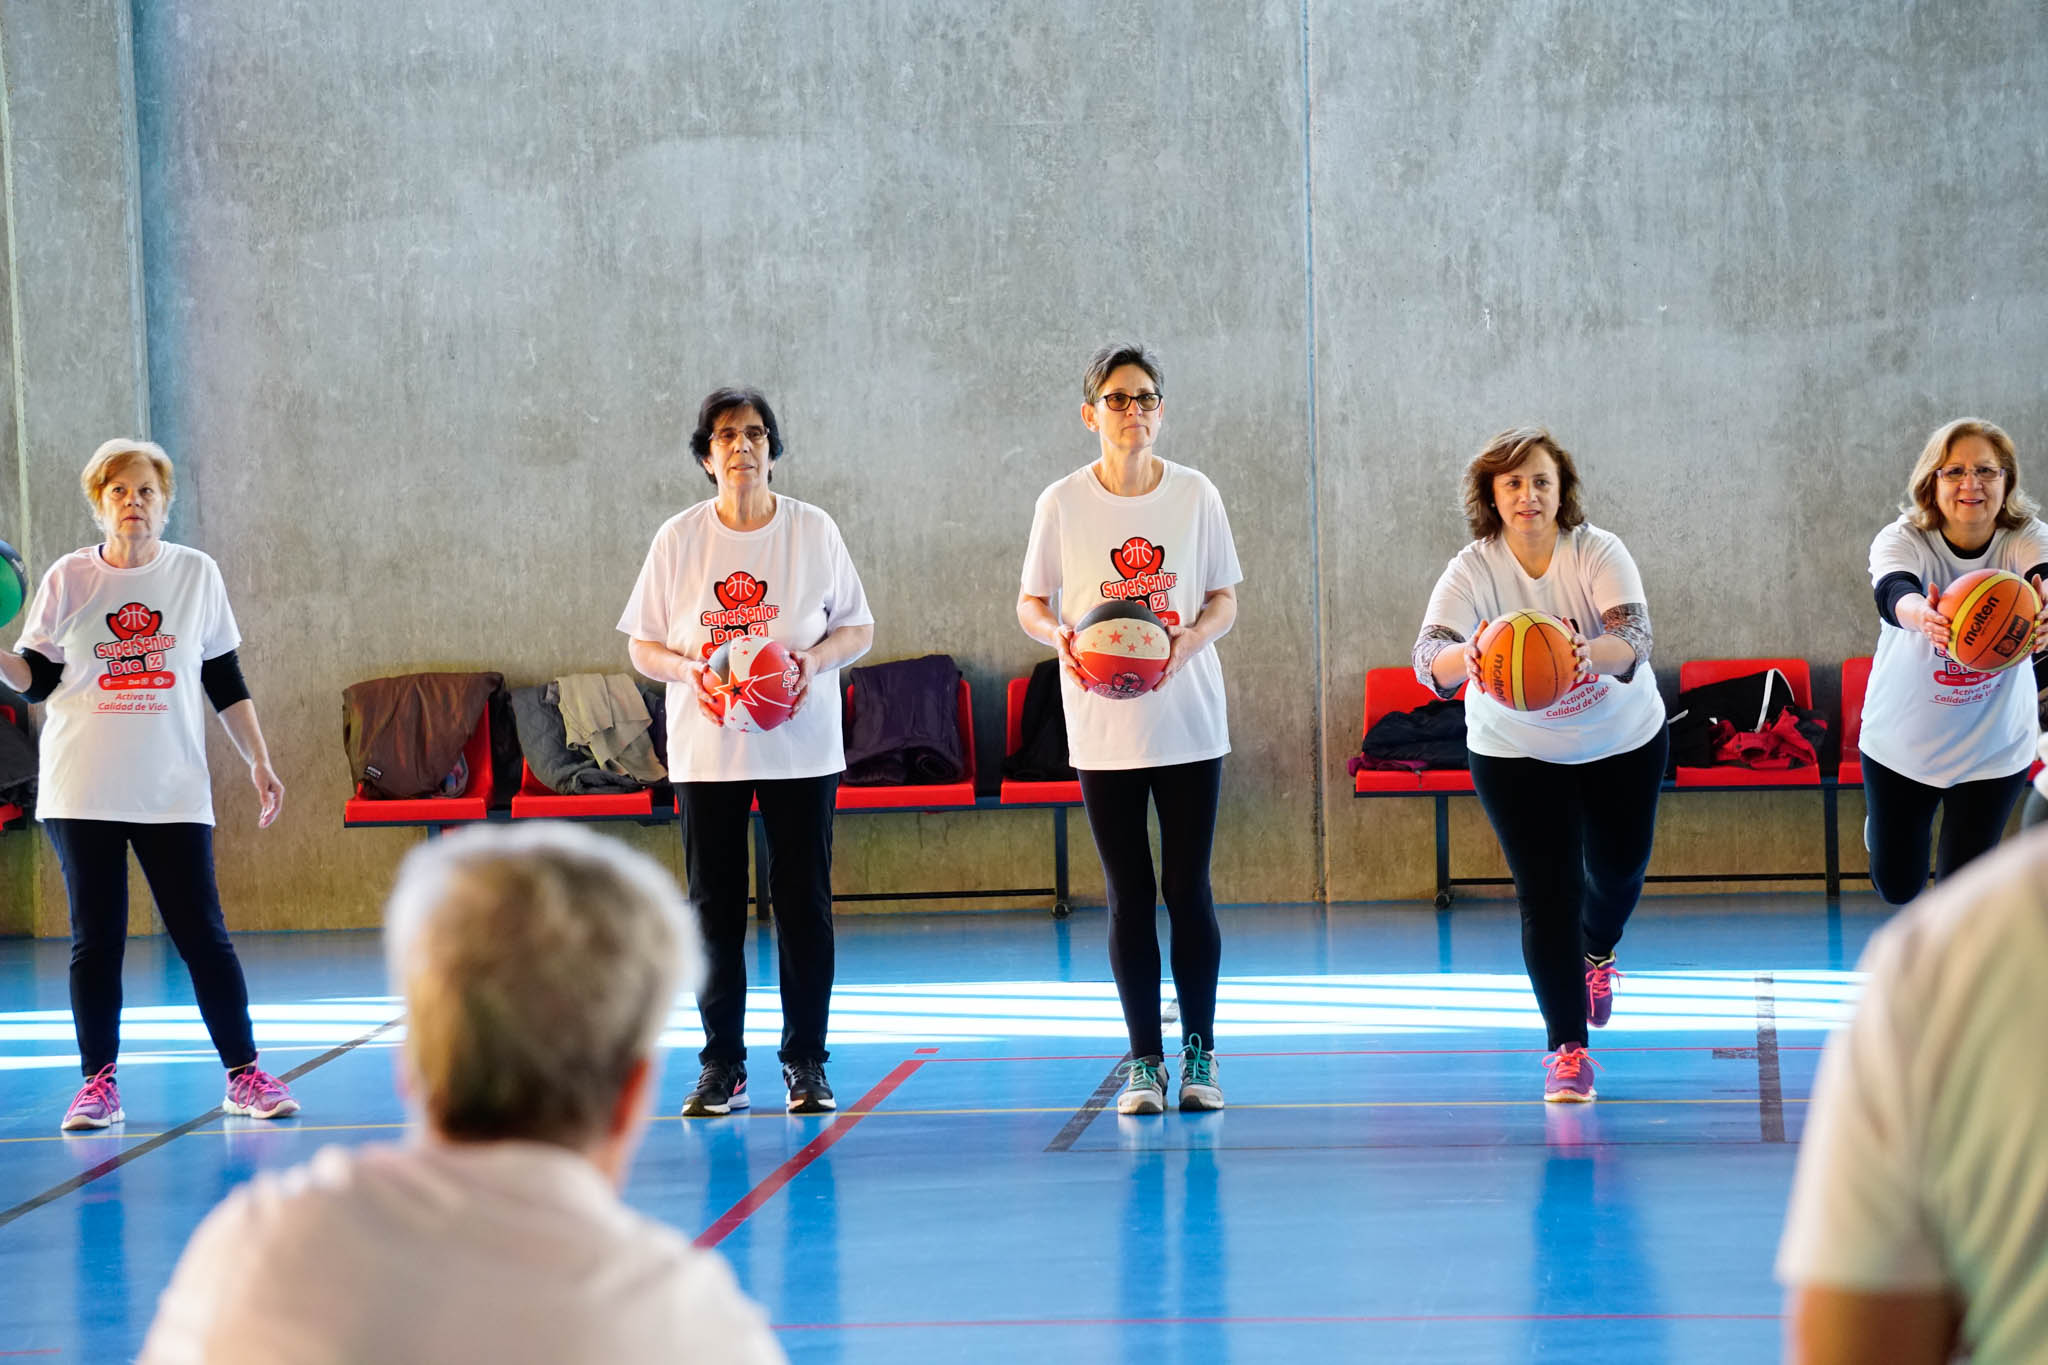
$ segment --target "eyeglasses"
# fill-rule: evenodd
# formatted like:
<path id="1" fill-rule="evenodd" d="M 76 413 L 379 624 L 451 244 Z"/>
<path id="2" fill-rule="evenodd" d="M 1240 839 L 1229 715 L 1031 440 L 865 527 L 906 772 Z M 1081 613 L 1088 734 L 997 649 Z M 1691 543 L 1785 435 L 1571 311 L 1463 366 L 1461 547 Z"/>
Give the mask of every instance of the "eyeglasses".
<path id="1" fill-rule="evenodd" d="M 1136 394 L 1129 394 L 1118 391 L 1101 394 L 1097 401 L 1116 412 L 1127 411 L 1134 402 L 1140 410 L 1147 413 L 1155 411 L 1161 406 L 1163 395 L 1155 391 Z"/>
<path id="2" fill-rule="evenodd" d="M 1974 477 L 1980 484 L 1989 484 L 2003 478 L 2005 473 L 2001 466 L 1944 466 L 1937 471 L 1937 476 L 1942 482 L 1952 485 L 1960 484 L 1966 476 Z"/>
<path id="3" fill-rule="evenodd" d="M 741 428 L 724 428 L 713 431 L 709 441 L 714 447 L 728 449 L 736 445 L 743 436 L 750 445 L 759 446 L 768 438 L 768 431 L 763 426 L 754 425 Z"/>

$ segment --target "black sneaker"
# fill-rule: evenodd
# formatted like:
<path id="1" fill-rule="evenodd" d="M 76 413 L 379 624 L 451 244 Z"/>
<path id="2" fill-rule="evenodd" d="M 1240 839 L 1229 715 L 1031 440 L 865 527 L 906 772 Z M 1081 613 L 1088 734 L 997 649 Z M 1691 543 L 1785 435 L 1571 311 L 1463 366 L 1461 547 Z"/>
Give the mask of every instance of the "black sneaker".
<path id="1" fill-rule="evenodd" d="M 704 1064 L 696 1086 L 687 1098 L 681 1112 L 684 1117 L 720 1116 L 750 1107 L 750 1100 L 747 1090 L 747 1073 L 743 1062 L 710 1061 Z"/>
<path id="2" fill-rule="evenodd" d="M 822 1062 L 814 1060 L 800 1060 L 783 1065 L 783 1074 L 787 1087 L 787 1111 L 792 1114 L 812 1114 L 836 1111 L 836 1100 L 826 1079 Z"/>

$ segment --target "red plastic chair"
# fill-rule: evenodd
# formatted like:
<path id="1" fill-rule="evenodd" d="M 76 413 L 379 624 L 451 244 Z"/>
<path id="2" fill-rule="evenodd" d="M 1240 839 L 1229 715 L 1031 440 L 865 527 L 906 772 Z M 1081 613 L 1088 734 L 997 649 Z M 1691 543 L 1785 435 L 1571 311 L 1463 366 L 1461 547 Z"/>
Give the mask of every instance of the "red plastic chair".
<path id="1" fill-rule="evenodd" d="M 653 794 L 650 788 L 631 792 L 559 794 L 542 784 L 523 759 L 521 787 L 511 800 L 510 815 L 514 820 L 542 818 L 651 818 L 653 811 Z"/>
<path id="2" fill-rule="evenodd" d="M 396 800 L 365 798 L 359 788 L 344 806 L 344 826 L 425 825 L 433 828 L 488 819 L 487 801 L 494 785 L 489 724 L 489 709 L 487 705 L 462 751 L 468 765 L 469 780 L 463 792 L 455 797 L 428 797 Z"/>
<path id="3" fill-rule="evenodd" d="M 1439 698 L 1422 684 L 1409 667 L 1369 669 L 1365 679 L 1362 734 L 1382 717 L 1393 712 L 1412 710 Z M 1467 794 L 1474 790 L 1468 769 L 1426 769 L 1416 772 L 1399 770 L 1362 768 L 1354 777 L 1354 794 L 1375 793 L 1458 792 Z M 1466 689 L 1462 683 L 1455 696 L 1463 697 Z"/>
<path id="4" fill-rule="evenodd" d="M 1078 780 L 1022 781 L 1005 778 L 1000 783 L 999 800 L 1000 804 L 1080 804 L 1083 798 Z M 1005 755 L 1015 754 L 1022 744 L 1021 713 L 1029 682 L 1028 678 L 1011 678 L 1006 688 L 1006 724 Z"/>
<path id="5" fill-rule="evenodd" d="M 1787 678 L 1798 706 L 1810 709 L 1812 696 L 1809 667 L 1804 659 L 1780 658 L 1696 660 L 1681 665 L 1679 684 L 1682 691 L 1721 681 L 1759 673 L 1775 668 Z M 1763 786 L 1812 787 L 1821 785 L 1819 766 L 1774 770 L 1752 769 L 1734 764 L 1705 767 L 1677 767 L 1675 787 L 1758 787 Z"/>
<path id="6" fill-rule="evenodd" d="M 1842 712 L 1841 759 L 1838 770 L 1838 783 L 1842 785 L 1860 785 L 1863 780 L 1859 746 L 1863 705 L 1873 661 L 1871 655 L 1844 661 L 1842 672 Z"/>
<path id="7" fill-rule="evenodd" d="M 874 786 L 853 786 L 841 781 L 835 808 L 842 810 L 921 809 L 951 807 L 972 807 L 975 803 L 975 752 L 972 721 L 972 705 L 969 685 L 964 677 L 959 680 L 957 691 L 957 721 L 962 742 L 965 768 L 962 778 L 954 783 Z M 855 700 L 853 687 L 850 683 L 846 690 L 847 720 L 851 721 Z"/>

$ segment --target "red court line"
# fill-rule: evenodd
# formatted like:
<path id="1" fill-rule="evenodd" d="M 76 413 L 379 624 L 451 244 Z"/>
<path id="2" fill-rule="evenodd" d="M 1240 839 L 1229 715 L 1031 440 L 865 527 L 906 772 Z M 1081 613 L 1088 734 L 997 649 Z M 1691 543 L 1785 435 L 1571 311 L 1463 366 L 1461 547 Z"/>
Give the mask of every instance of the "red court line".
<path id="1" fill-rule="evenodd" d="M 1129 1317 L 1032 1318 L 833 1323 L 775 1323 L 774 1330 L 781 1332 L 969 1328 L 1020 1328 L 1170 1326 L 1385 1325 L 1417 1324 L 1436 1325 L 1560 1322 L 1772 1322 L 1782 1320 L 1779 1313 L 1590 1313 L 1586 1314 L 1458 1314 Z"/>
<path id="2" fill-rule="evenodd" d="M 1218 1051 L 1219 1058 L 1268 1058 L 1346 1056 L 1451 1056 L 1474 1055 L 1533 1055 L 1546 1053 L 1548 1049 L 1541 1047 L 1518 1048 L 1404 1049 L 1339 1049 L 1284 1051 Z M 1020 1056 L 949 1057 L 932 1059 L 940 1063 L 1046 1062 L 1120 1061 L 1123 1053 Z M 1665 1053 L 1715 1051 L 1725 1049 L 1729 1044 L 1716 1045 L 1597 1047 L 1590 1049 L 1597 1053 Z M 1779 1052 L 1820 1051 L 1821 1045 L 1781 1046 Z"/>
<path id="3" fill-rule="evenodd" d="M 717 1246 L 797 1175 L 848 1133 L 930 1058 L 902 1061 L 848 1111 L 841 1114 L 821 1133 L 759 1183 L 695 1239 L 695 1246 L 708 1248 Z"/>

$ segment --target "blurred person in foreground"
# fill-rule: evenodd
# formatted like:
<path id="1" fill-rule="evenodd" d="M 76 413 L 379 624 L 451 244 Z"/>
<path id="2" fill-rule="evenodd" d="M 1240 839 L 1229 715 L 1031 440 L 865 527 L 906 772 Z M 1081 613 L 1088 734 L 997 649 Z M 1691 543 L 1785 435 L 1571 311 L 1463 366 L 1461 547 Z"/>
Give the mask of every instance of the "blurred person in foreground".
<path id="1" fill-rule="evenodd" d="M 470 829 L 419 848 L 405 861 L 386 911 L 389 973 L 407 1008 L 400 1083 L 417 1124 L 404 1144 L 325 1148 L 303 1167 L 261 1175 L 219 1205 L 192 1237 L 163 1296 L 140 1359 L 145 1362 L 390 1362 L 627 1360 L 777 1362 L 784 1360 L 760 1310 L 744 1297 L 723 1259 L 627 1207 L 618 1196 L 657 1088 L 657 1040 L 680 984 L 696 979 L 703 958 L 687 910 L 669 878 L 647 857 L 573 826 Z"/>
<path id="2" fill-rule="evenodd" d="M 1860 965 L 1869 976 L 1851 1021 L 1829 1040 L 1817 1079 L 1776 1268 L 1789 1290 L 1787 1359 L 1801 1365 L 1883 1361 L 1890 1365 L 1931 1365 L 1965 1355 L 1977 1365 L 2048 1360 L 2048 1112 L 2048 1071 L 2041 1062 L 2048 1007 L 2048 835 L 2037 831 L 1973 863 L 1919 899 L 1873 937 Z"/>

